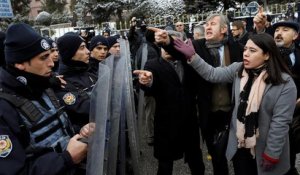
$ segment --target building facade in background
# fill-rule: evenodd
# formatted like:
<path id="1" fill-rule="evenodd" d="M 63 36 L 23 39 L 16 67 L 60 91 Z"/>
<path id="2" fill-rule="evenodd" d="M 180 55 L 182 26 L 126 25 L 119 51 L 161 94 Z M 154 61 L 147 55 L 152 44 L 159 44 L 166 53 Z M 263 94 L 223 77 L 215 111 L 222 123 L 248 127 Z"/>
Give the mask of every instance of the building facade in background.
<path id="1" fill-rule="evenodd" d="M 29 18 L 30 20 L 34 20 L 37 16 L 42 10 L 42 1 L 44 0 L 32 0 L 30 4 L 30 9 Z M 72 0 L 67 0 L 67 4 L 65 5 L 65 9 L 68 10 L 69 14 L 70 12 L 70 1 Z"/>

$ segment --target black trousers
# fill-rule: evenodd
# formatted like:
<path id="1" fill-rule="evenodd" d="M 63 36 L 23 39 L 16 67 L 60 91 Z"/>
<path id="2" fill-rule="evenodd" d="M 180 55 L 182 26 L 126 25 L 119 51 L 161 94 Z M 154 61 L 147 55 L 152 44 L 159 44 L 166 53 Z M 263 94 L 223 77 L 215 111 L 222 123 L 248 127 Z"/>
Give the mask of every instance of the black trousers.
<path id="1" fill-rule="evenodd" d="M 290 136 L 290 167 L 289 171 L 284 175 L 299 175 L 299 174 L 295 166 L 296 157 L 296 153 L 297 154 L 295 150 L 294 150 L 296 146 L 300 146 L 298 145 L 292 145 L 293 143 L 291 139 L 292 139 Z"/>
<path id="2" fill-rule="evenodd" d="M 257 168 L 256 159 L 253 159 L 253 157 L 250 152 L 250 149 L 243 148 L 239 148 L 241 149 L 238 149 L 235 155 L 232 160 L 234 169 L 235 175 L 257 175 Z"/>
<path id="3" fill-rule="evenodd" d="M 185 152 L 185 161 L 188 165 L 191 171 L 191 174 L 194 175 L 204 175 L 205 169 L 205 168 L 202 157 L 202 152 L 200 148 L 198 149 L 200 150 L 189 150 Z M 158 160 L 158 168 L 157 175 L 172 175 L 173 169 L 173 160 Z"/>
<path id="4" fill-rule="evenodd" d="M 224 129 L 225 125 L 229 123 L 231 112 L 218 111 L 216 112 L 211 112 L 209 115 L 207 127 L 204 129 L 202 129 L 202 135 L 205 142 L 207 146 L 208 152 L 211 156 L 212 158 L 212 162 L 214 173 L 214 175 L 228 175 L 229 173 L 228 167 L 227 160 L 225 156 L 225 151 L 223 156 L 217 156 L 216 151 L 213 145 L 214 139 L 214 137 L 218 131 L 220 131 Z"/>

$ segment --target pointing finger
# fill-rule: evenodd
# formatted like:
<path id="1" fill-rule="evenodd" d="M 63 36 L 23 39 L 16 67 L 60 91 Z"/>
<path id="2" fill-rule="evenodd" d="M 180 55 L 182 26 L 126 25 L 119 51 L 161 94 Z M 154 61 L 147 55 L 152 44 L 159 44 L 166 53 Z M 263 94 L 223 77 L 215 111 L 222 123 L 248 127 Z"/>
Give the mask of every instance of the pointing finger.
<path id="1" fill-rule="evenodd" d="M 151 77 L 152 75 L 152 73 L 148 71 L 146 71 L 145 74 L 146 77 Z"/>
<path id="2" fill-rule="evenodd" d="M 135 70 L 133 73 L 142 77 L 147 77 L 147 78 L 152 76 L 152 73 L 150 71 L 142 70 Z"/>
<path id="3" fill-rule="evenodd" d="M 258 13 L 263 13 L 264 10 L 262 6 L 259 6 Z"/>
<path id="4" fill-rule="evenodd" d="M 144 72 L 143 70 L 135 70 L 134 69 L 133 74 L 138 75 Z"/>

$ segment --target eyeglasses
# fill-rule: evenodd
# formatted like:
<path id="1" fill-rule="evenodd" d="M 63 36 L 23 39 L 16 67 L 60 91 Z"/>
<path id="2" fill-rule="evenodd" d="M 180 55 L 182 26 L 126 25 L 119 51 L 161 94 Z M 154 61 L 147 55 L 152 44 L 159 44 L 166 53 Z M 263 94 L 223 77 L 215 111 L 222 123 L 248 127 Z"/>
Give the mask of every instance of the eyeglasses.
<path id="1" fill-rule="evenodd" d="M 181 24 L 180 25 L 176 25 L 176 27 L 184 26 Z"/>
<path id="2" fill-rule="evenodd" d="M 233 31 L 237 31 L 239 29 L 230 29 Z"/>

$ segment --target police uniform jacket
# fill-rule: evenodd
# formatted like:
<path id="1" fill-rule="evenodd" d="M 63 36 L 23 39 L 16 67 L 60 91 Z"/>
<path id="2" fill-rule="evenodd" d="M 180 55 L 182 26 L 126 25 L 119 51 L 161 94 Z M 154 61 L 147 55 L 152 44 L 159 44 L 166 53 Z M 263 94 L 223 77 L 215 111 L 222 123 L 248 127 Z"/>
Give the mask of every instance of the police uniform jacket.
<path id="1" fill-rule="evenodd" d="M 29 131 L 25 128 L 19 112 L 17 111 L 16 107 L 6 100 L 0 98 L 0 167 L 0 174 L 3 175 L 27 174 L 34 175 L 48 175 L 67 174 L 67 169 L 71 169 L 73 165 L 72 159 L 70 155 L 67 151 L 63 151 L 60 153 L 49 150 L 50 151 L 45 151 L 37 152 L 36 156 L 30 157 L 28 156 L 26 148 L 28 148 L 30 142 L 29 137 Z M 32 97 L 34 92 L 28 91 L 24 84 L 19 81 L 12 75 L 5 70 L 0 68 L 0 85 L 1 91 L 20 96 L 27 98 Z"/>
<path id="2" fill-rule="evenodd" d="M 88 123 L 89 119 L 90 101 L 90 95 L 91 91 L 97 81 L 97 77 L 94 73 L 88 72 L 88 64 L 83 64 L 79 66 L 68 66 L 60 62 L 59 74 L 64 76 L 63 78 L 67 83 L 66 87 L 55 91 L 56 94 L 64 105 L 65 105 L 65 109 L 69 116 L 71 121 L 74 126 L 76 131 L 84 125 Z"/>

